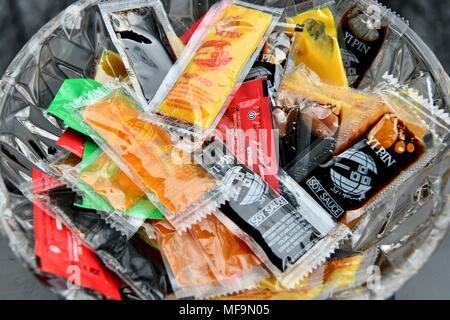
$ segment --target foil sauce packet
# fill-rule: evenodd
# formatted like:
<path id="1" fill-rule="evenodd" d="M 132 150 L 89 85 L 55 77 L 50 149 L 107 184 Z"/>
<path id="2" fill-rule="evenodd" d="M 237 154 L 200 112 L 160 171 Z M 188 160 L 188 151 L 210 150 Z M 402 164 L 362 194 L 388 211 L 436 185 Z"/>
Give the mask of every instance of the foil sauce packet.
<path id="1" fill-rule="evenodd" d="M 90 249 L 85 245 L 65 226 L 55 218 L 56 214 L 43 209 L 46 207 L 44 203 L 38 203 L 40 199 L 35 199 L 34 210 L 35 238 L 35 252 L 38 262 L 38 269 L 40 272 L 49 273 L 65 279 L 76 285 L 94 290 L 111 299 L 118 300 L 122 300 L 120 290 L 122 283 L 114 274 L 105 267 L 94 251 Z M 33 181 L 39 181 L 37 188 L 43 187 L 40 182 L 42 173 L 33 170 Z M 40 192 L 36 188 L 35 192 Z"/>
<path id="2" fill-rule="evenodd" d="M 266 90 L 267 86 L 265 78 L 252 81 L 245 82 L 236 93 L 234 98 L 217 127 L 223 140 L 227 145 L 241 161 L 251 168 L 267 182 L 275 191 L 279 190 L 278 175 L 278 161 L 271 115 L 270 101 Z"/>
<path id="3" fill-rule="evenodd" d="M 237 84 L 240 84 L 253 64 L 266 38 L 273 28 L 279 16 L 279 11 L 237 1 L 222 1 L 209 10 L 175 67 L 169 73 L 164 83 L 149 105 L 151 112 L 147 112 L 149 121 L 159 121 L 174 128 L 185 129 L 184 132 L 192 133 L 196 129 L 205 130 L 214 129 L 231 100 L 231 96 Z"/>
<path id="4" fill-rule="evenodd" d="M 136 1 L 100 3 L 99 7 L 108 32 L 122 59 L 134 89 L 142 101 L 151 100 L 170 69 L 183 49 L 183 46 L 170 25 L 168 18 L 160 1 L 134 0 Z"/>
<path id="5" fill-rule="evenodd" d="M 314 201 L 310 201 L 307 193 L 303 192 L 303 201 L 295 208 L 289 199 L 275 191 L 256 174 L 244 165 L 240 164 L 234 155 L 228 151 L 224 145 L 218 141 L 213 141 L 203 150 L 201 155 L 197 155 L 197 161 L 203 165 L 220 183 L 227 200 L 216 215 L 230 230 L 247 243 L 250 247 L 269 269 L 286 286 L 291 288 L 323 261 L 329 254 L 335 250 L 341 240 L 348 236 L 348 228 L 333 223 Z M 305 217 L 314 222 L 314 227 Z"/>
<path id="6" fill-rule="evenodd" d="M 339 41 L 341 45 L 342 56 L 347 73 L 348 81 L 351 87 L 358 88 L 365 76 L 374 62 L 388 37 L 390 31 L 388 27 L 384 22 L 380 13 L 382 8 L 372 2 L 370 6 L 366 1 L 363 2 L 351 0 L 352 1 L 342 1 L 338 4 L 337 9 L 340 20 L 338 23 L 338 29 Z"/>
<path id="7" fill-rule="evenodd" d="M 316 73 L 323 82 L 334 85 L 348 86 L 347 75 L 344 66 L 339 45 L 337 31 L 334 19 L 333 14 L 327 6 L 323 8 L 309 10 L 287 20 L 287 23 L 304 25 L 304 32 L 296 32 L 291 53 L 291 57 L 294 67 L 303 64 Z"/>
<path id="8" fill-rule="evenodd" d="M 158 246 L 161 251 L 169 273 L 174 291 L 177 298 L 193 297 L 198 298 L 204 298 L 228 294 L 256 287 L 259 281 L 268 276 L 261 263 L 243 241 L 235 236 L 214 216 L 209 216 L 197 224 L 193 225 L 189 231 L 179 234 L 167 221 L 152 222 L 156 232 L 158 241 Z"/>

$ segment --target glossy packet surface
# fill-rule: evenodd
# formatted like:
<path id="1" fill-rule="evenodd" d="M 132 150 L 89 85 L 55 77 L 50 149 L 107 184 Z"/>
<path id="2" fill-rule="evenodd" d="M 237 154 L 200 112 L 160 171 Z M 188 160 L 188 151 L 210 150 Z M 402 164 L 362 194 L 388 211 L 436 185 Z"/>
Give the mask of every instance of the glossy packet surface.
<path id="1" fill-rule="evenodd" d="M 203 298 L 231 293 L 255 287 L 259 281 L 267 276 L 267 272 L 262 267 L 261 263 L 254 255 L 247 245 L 234 235 L 214 216 L 209 216 L 197 224 L 193 225 L 189 231 L 180 234 L 166 221 L 152 222 L 157 234 L 159 248 L 162 253 L 168 268 L 175 294 L 177 298 L 190 297 Z"/>
<path id="2" fill-rule="evenodd" d="M 221 196 L 218 190 L 216 182 L 202 167 L 190 161 L 190 155 L 177 150 L 169 134 L 163 129 L 153 124 L 140 119 L 142 112 L 140 105 L 122 89 L 113 90 L 103 87 L 65 105 L 72 115 L 78 118 L 79 123 L 87 129 L 94 140 L 135 184 L 145 192 L 148 197 L 177 229 L 183 230 L 213 211 L 221 200 Z M 63 86 L 88 86 L 91 81 L 81 80 L 67 80 Z"/>
<path id="3" fill-rule="evenodd" d="M 283 176 L 279 181 L 281 190 L 285 189 L 297 194 L 286 197 L 275 191 L 256 174 L 245 166 L 239 163 L 234 155 L 228 151 L 222 143 L 215 141 L 208 145 L 197 159 L 220 183 L 226 199 L 229 199 L 216 214 L 222 222 L 248 245 L 285 287 L 291 288 L 324 261 L 326 257 L 335 250 L 341 240 L 348 236 L 348 229 L 332 222 L 314 201 L 310 201 L 310 197 L 295 184 L 290 178 Z"/>
<path id="4" fill-rule="evenodd" d="M 134 1 L 113 1 L 100 3 L 99 7 L 104 21 L 113 42 L 122 59 L 134 89 L 143 102 L 152 99 L 158 88 L 183 48 L 182 43 L 175 34 L 170 24 L 161 2 L 157 0 L 136 0 Z"/>
<path id="5" fill-rule="evenodd" d="M 69 198 L 69 204 L 79 208 L 81 210 L 82 208 L 94 210 L 99 210 L 98 214 L 108 222 L 112 228 L 120 232 L 126 237 L 131 238 L 138 230 L 147 218 L 146 214 L 127 215 L 115 209 L 103 198 L 91 190 L 79 188 L 78 181 L 73 177 L 71 172 L 79 163 L 79 158 L 73 155 L 69 155 L 54 162 L 50 167 L 49 171 L 52 176 L 42 176 L 42 178 L 34 180 L 32 185 L 26 183 L 21 186 L 21 190 L 30 200 L 33 195 L 35 199 L 41 198 L 48 201 L 46 191 L 52 188 L 59 188 L 63 194 Z M 83 205 L 83 200 L 87 205 L 85 206 L 77 204 L 81 202 Z M 51 210 L 54 207 L 50 204 L 48 204 Z M 56 205 L 55 210 L 59 210 Z"/>
<path id="6" fill-rule="evenodd" d="M 171 70 L 155 97 L 150 104 L 150 110 L 146 119 L 150 121 L 158 121 L 186 133 L 192 133 L 196 130 L 204 131 L 214 128 L 231 100 L 230 95 L 236 90 L 236 86 L 242 82 L 256 58 L 279 17 L 281 11 L 237 1 L 221 1 L 209 10 L 185 50 L 182 56 Z"/>

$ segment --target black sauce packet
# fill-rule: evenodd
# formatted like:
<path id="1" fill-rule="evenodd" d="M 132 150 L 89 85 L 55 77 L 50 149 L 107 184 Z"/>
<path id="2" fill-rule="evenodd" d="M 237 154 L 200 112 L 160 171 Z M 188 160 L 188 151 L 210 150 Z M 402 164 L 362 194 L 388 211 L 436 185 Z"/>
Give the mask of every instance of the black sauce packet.
<path id="1" fill-rule="evenodd" d="M 335 241 L 322 241 L 337 226 L 320 207 L 304 192 L 294 200 L 295 193 L 302 190 L 297 190 L 289 194 L 279 193 L 270 188 L 259 176 L 245 166 L 239 163 L 234 155 L 228 151 L 222 143 L 215 141 L 204 147 L 197 159 L 221 184 L 226 200 L 221 207 L 218 216 L 229 229 L 246 242 L 271 271 L 282 281 L 288 279 L 284 284 L 288 286 L 294 286 L 302 277 L 311 272 L 325 252 L 333 251 L 344 235 L 335 236 Z M 286 174 L 280 177 L 281 190 L 288 190 L 295 186 L 299 189 L 298 185 L 283 180 L 290 179 Z M 304 261 L 308 261 L 308 268 L 303 267 L 298 270 L 298 265 L 302 265 Z M 316 253 L 313 259 L 310 257 L 311 251 Z M 293 269 L 297 275 L 292 278 Z"/>

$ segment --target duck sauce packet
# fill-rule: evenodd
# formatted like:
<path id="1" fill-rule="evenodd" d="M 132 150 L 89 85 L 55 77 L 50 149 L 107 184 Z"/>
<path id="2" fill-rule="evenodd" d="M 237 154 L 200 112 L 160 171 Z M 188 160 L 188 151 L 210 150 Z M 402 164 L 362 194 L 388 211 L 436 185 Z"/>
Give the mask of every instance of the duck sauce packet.
<path id="1" fill-rule="evenodd" d="M 91 289 L 99 292 L 110 299 L 118 300 L 122 300 L 120 290 L 122 283 L 114 274 L 105 267 L 94 251 L 90 249 L 79 240 L 69 229 L 56 219 L 56 213 L 47 213 L 51 209 L 43 210 L 46 206 L 35 199 L 34 208 L 35 242 L 35 253 L 38 263 L 38 270 L 41 272 L 52 274 L 70 281 L 75 285 Z M 33 181 L 37 181 L 40 189 L 41 173 L 35 170 L 33 173 Z"/>
<path id="2" fill-rule="evenodd" d="M 153 222 L 158 241 L 158 246 L 164 258 L 171 280 L 174 291 L 177 298 L 193 297 L 198 298 L 203 298 L 223 295 L 255 287 L 261 279 L 267 278 L 267 274 L 260 262 L 244 242 L 232 234 L 214 215 L 207 217 L 199 223 L 192 226 L 190 230 L 180 234 L 166 221 Z"/>
<path id="3" fill-rule="evenodd" d="M 215 128 L 223 113 L 231 101 L 230 97 L 235 90 L 237 85 L 241 83 L 256 59 L 267 37 L 273 29 L 282 11 L 238 1 L 221 1 L 210 9 L 197 29 L 182 56 L 171 70 L 149 106 L 150 112 L 147 113 L 149 121 L 158 121 L 176 129 L 186 129 L 182 132 L 193 133 L 196 128 L 205 131 Z"/>
<path id="4" fill-rule="evenodd" d="M 98 5 L 110 37 L 121 57 L 127 73 L 135 91 L 143 102 L 152 99 L 157 90 L 184 47 L 174 32 L 161 2 L 154 0 L 135 0 L 123 2 L 105 2 Z"/>
<path id="5" fill-rule="evenodd" d="M 348 236 L 348 229 L 344 226 L 333 223 L 326 213 L 303 191 L 284 175 L 279 179 L 280 189 L 290 191 L 301 195 L 292 200 L 291 195 L 284 195 L 274 190 L 256 174 L 240 162 L 220 141 L 216 140 L 209 143 L 196 158 L 219 182 L 227 200 L 216 214 L 219 218 L 230 230 L 247 243 L 259 258 L 280 281 L 284 285 L 291 288 L 320 264 L 323 259 L 336 249 L 340 240 Z M 297 189 L 291 191 L 292 186 Z"/>
<path id="6" fill-rule="evenodd" d="M 159 211 L 146 197 L 143 191 L 132 182 L 119 168 L 98 146 L 85 136 L 74 130 L 81 127 L 77 124 L 74 129 L 69 128 L 58 141 L 59 145 L 75 154 L 82 159 L 81 163 L 74 167 L 64 168 L 59 161 L 53 163 L 54 169 L 59 166 L 58 173 L 65 181 L 69 183 L 82 194 L 88 193 L 90 197 L 84 197 L 76 205 L 82 208 L 91 209 L 107 212 L 118 212 L 123 213 L 129 216 L 142 217 L 148 219 L 162 219 L 163 217 Z M 65 104 L 59 104 L 52 103 L 51 107 L 54 114 L 60 115 L 62 120 L 70 125 L 79 122 L 74 114 L 61 109 L 65 108 Z M 74 82 L 88 84 L 87 87 L 95 88 L 99 87 L 96 82 L 80 80 L 74 80 Z M 65 92 L 71 91 L 66 87 L 62 89 L 56 102 L 65 98 Z M 75 98 L 77 92 L 80 94 L 85 92 L 81 89 L 77 90 L 72 86 L 71 98 Z"/>
<path id="7" fill-rule="evenodd" d="M 304 25 L 304 32 L 296 32 L 291 53 L 294 64 L 296 66 L 303 64 L 316 73 L 323 82 L 334 85 L 344 86 L 348 87 L 347 75 L 344 66 L 339 45 L 336 27 L 332 11 L 327 7 L 309 10 L 287 20 L 287 23 Z"/>
<path id="8" fill-rule="evenodd" d="M 252 169 L 259 175 L 275 190 L 279 190 L 278 177 L 278 160 L 275 142 L 275 133 L 272 126 L 271 108 L 267 90 L 267 83 L 266 79 L 259 79 L 246 82 L 239 88 L 226 112 L 217 127 L 222 139 L 238 158 Z"/>
<path id="9" fill-rule="evenodd" d="M 133 182 L 143 190 L 149 199 L 177 229 L 185 229 L 217 208 L 221 196 L 218 191 L 216 182 L 201 166 L 183 158 L 191 156 L 176 149 L 170 135 L 163 129 L 151 123 L 141 120 L 142 110 L 138 103 L 122 89 L 111 90 L 105 86 L 99 89 L 91 91 L 77 100 L 63 106 L 67 112 L 77 119 L 94 140 Z M 63 86 L 86 86 L 94 89 L 97 85 L 91 86 L 93 80 L 71 79 L 64 82 Z"/>

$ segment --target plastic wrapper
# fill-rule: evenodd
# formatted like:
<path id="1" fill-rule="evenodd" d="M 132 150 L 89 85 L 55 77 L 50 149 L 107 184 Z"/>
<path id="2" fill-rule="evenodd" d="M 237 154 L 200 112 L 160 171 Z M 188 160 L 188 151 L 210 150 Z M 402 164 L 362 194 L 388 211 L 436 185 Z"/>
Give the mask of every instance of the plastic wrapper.
<path id="1" fill-rule="evenodd" d="M 122 58 L 134 89 L 143 102 L 152 99 L 163 80 L 184 47 L 172 28 L 161 2 L 156 0 L 137 0 L 133 1 L 112 1 L 99 4 L 103 19 L 113 42 Z"/>
<path id="2" fill-rule="evenodd" d="M 233 154 L 220 141 L 213 141 L 203 149 L 202 153 L 196 155 L 197 162 L 201 163 L 220 183 L 222 190 L 226 195 L 226 202 L 216 214 L 223 223 L 240 238 L 244 240 L 269 269 L 288 288 L 294 287 L 298 282 L 326 259 L 338 246 L 340 241 L 346 238 L 350 234 L 346 226 L 336 225 L 316 203 L 288 177 L 284 175 L 279 179 L 280 189 L 292 191 L 287 197 L 274 190 L 257 175 L 247 167 L 241 164 Z"/>
<path id="3" fill-rule="evenodd" d="M 86 245 L 95 252 L 105 265 L 116 274 L 133 290 L 133 294 L 122 292 L 122 296 L 131 294 L 136 296 L 140 299 L 162 299 L 170 292 L 167 275 L 162 265 L 161 257 L 158 252 L 149 248 L 143 249 L 139 240 L 135 238 L 129 239 L 113 228 L 95 211 L 82 209 L 73 205 L 76 195 L 71 189 L 65 188 L 64 184 L 49 176 L 35 169 L 33 177 L 35 205 L 57 219 L 58 223 L 66 226 Z"/>
<path id="4" fill-rule="evenodd" d="M 222 198 L 215 180 L 200 166 L 190 161 L 191 156 L 176 149 L 171 137 L 164 129 L 140 119 L 142 112 L 140 105 L 122 89 L 111 90 L 105 87 L 101 87 L 97 90 L 92 90 L 78 99 L 62 106 L 65 114 L 70 114 L 89 134 L 94 140 L 131 180 L 137 185 L 177 229 L 182 231 L 212 212 L 217 208 Z M 65 81 L 62 91 L 69 90 L 64 87 L 85 87 L 96 88 L 98 84 L 91 86 L 92 80 L 74 80 Z"/>
<path id="5" fill-rule="evenodd" d="M 182 56 L 171 70 L 149 106 L 146 120 L 160 123 L 186 134 L 195 133 L 204 133 L 215 127 L 231 101 L 231 95 L 242 82 L 256 59 L 267 37 L 273 29 L 280 15 L 280 11 L 237 1 L 222 1 L 210 9 L 188 45 Z"/>
<path id="6" fill-rule="evenodd" d="M 180 234 L 166 221 L 153 222 L 157 235 L 159 246 L 170 274 L 173 288 L 177 298 L 191 297 L 202 298 L 218 296 L 256 287 L 259 281 L 268 275 L 259 261 L 245 243 L 235 236 L 214 216 L 209 216 L 184 233 Z"/>
<path id="7" fill-rule="evenodd" d="M 126 215 L 116 210 L 113 210 L 111 206 L 107 206 L 106 200 L 101 200 L 97 194 L 88 192 L 83 192 L 87 190 L 77 190 L 77 184 L 69 176 L 61 177 L 64 172 L 60 167 L 69 168 L 73 168 L 79 163 L 79 159 L 75 156 L 68 156 L 60 160 L 49 172 L 52 176 L 45 176 L 39 179 L 34 179 L 33 184 L 29 183 L 24 183 L 21 187 L 22 193 L 32 201 L 39 198 L 41 195 L 40 191 L 45 191 L 52 187 L 62 186 L 63 192 L 70 198 L 74 192 L 77 192 L 70 203 L 76 206 L 76 203 L 82 201 L 79 194 L 82 194 L 85 202 L 95 204 L 92 208 L 85 206 L 86 208 L 93 209 L 106 208 L 112 210 L 104 211 L 99 211 L 99 214 L 107 221 L 110 226 L 120 233 L 130 239 L 139 229 L 143 224 L 146 218 L 138 215 L 134 216 L 130 215 Z M 48 209 L 52 212 L 59 209 L 53 207 L 49 202 L 44 203 L 48 205 Z M 42 195 L 42 201 L 49 201 L 47 196 L 44 192 Z M 40 171 L 33 169 L 33 175 L 40 175 Z M 81 205 L 77 206 L 81 209 Z"/>
<path id="8" fill-rule="evenodd" d="M 79 164 L 73 163 L 74 159 L 70 156 L 55 160 L 50 167 L 53 174 L 62 178 L 82 195 L 86 195 L 78 205 L 83 208 L 94 209 L 105 212 L 122 213 L 132 217 L 147 219 L 162 219 L 161 214 L 145 196 L 144 192 L 132 182 L 106 154 L 88 138 L 70 128 L 60 139 L 58 143 L 82 159 Z M 67 93 L 73 100 L 77 96 L 76 85 L 72 85 L 72 90 L 66 90 L 68 86 L 63 88 L 51 106 L 49 112 L 56 115 L 67 124 L 86 133 L 81 127 L 76 114 L 67 111 L 65 103 L 58 103 L 65 100 Z M 83 85 L 97 87 L 97 82 L 80 80 L 75 82 Z M 77 93 L 83 93 L 80 89 Z"/>
<path id="9" fill-rule="evenodd" d="M 286 20 L 290 23 L 304 25 L 304 32 L 296 32 L 291 53 L 289 70 L 301 64 L 303 64 L 316 73 L 323 82 L 335 85 L 348 86 L 347 75 L 344 66 L 339 45 L 336 27 L 333 14 L 329 7 L 324 7 L 306 11 Z"/>
<path id="10" fill-rule="evenodd" d="M 52 171 L 62 179 L 81 195 L 82 199 L 75 204 L 82 208 L 98 210 L 104 212 L 122 214 L 140 219 L 162 219 L 163 217 L 153 204 L 148 200 L 143 191 L 132 182 L 102 150 L 92 142 L 86 141 L 82 162 L 75 165 L 70 161 L 70 156 L 56 161 L 52 165 Z"/>

